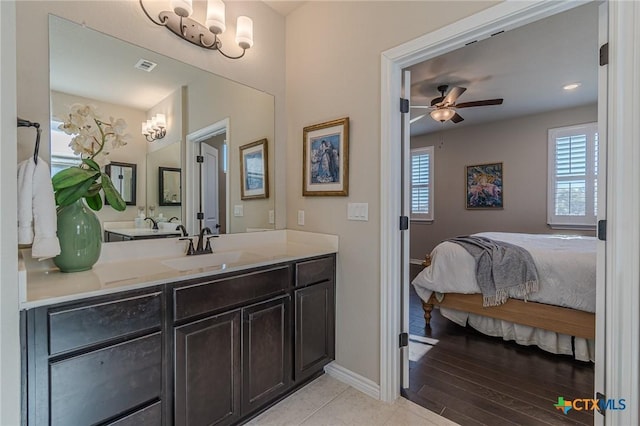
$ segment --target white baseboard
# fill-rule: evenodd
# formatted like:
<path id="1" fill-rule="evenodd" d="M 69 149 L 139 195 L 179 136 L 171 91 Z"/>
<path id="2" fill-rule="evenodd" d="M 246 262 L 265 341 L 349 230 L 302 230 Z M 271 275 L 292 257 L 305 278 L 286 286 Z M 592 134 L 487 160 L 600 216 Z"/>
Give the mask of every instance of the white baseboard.
<path id="1" fill-rule="evenodd" d="M 380 386 L 371 380 L 349 370 L 339 365 L 334 361 L 324 367 L 326 374 L 349 385 L 354 388 L 378 400 L 380 399 Z"/>

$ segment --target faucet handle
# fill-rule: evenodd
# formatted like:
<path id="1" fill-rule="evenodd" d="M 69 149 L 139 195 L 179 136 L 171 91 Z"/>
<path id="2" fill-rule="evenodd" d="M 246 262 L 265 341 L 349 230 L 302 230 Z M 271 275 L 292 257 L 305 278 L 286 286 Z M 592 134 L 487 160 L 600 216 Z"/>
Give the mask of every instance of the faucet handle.
<path id="1" fill-rule="evenodd" d="M 212 239 L 210 238 L 217 238 L 220 236 L 218 235 L 210 235 L 206 237 L 206 241 L 205 252 L 208 253 L 212 253 L 212 249 L 210 240 Z"/>
<path id="2" fill-rule="evenodd" d="M 193 238 L 191 237 L 182 237 L 184 238 L 179 238 L 179 240 L 188 240 L 189 242 L 188 248 L 187 251 L 186 255 L 194 255 L 196 254 L 195 249 L 193 243 Z"/>

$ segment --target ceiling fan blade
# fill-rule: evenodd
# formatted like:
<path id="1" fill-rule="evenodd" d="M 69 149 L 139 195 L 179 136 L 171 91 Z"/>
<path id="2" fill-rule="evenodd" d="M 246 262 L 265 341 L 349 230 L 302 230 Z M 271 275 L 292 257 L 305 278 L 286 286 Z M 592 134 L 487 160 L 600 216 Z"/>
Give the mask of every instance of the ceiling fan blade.
<path id="1" fill-rule="evenodd" d="M 425 117 L 426 115 L 427 114 L 422 114 L 420 115 L 410 119 L 409 123 L 412 124 L 417 121 Z"/>
<path id="2" fill-rule="evenodd" d="M 454 123 L 458 123 L 462 121 L 464 121 L 464 117 L 463 119 L 457 112 L 456 114 L 454 114 L 450 120 Z"/>
<path id="3" fill-rule="evenodd" d="M 489 99 L 491 100 L 486 100 L 467 102 L 462 103 L 455 105 L 455 108 L 459 109 L 460 108 L 475 107 L 480 106 L 497 105 L 501 105 L 503 103 L 503 99 Z"/>
<path id="4" fill-rule="evenodd" d="M 449 93 L 445 96 L 442 102 L 445 105 L 453 105 L 459 96 L 463 94 L 467 89 L 462 87 L 453 87 Z"/>
<path id="5" fill-rule="evenodd" d="M 444 100 L 444 96 L 440 96 L 442 97 L 437 97 L 431 100 L 431 106 L 434 106 L 440 103 Z"/>

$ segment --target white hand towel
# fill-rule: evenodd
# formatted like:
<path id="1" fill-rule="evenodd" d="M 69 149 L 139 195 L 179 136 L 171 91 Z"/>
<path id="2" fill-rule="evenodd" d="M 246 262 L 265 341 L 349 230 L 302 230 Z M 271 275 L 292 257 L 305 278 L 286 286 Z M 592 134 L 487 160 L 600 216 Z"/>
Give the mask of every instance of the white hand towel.
<path id="1" fill-rule="evenodd" d="M 57 256 L 60 252 L 60 245 L 56 234 L 57 230 L 57 219 L 54 195 L 48 164 L 42 159 L 38 157 L 37 166 L 31 158 L 22 163 L 18 167 L 18 209 L 19 231 L 19 244 L 32 244 L 32 257 L 42 260 Z"/>

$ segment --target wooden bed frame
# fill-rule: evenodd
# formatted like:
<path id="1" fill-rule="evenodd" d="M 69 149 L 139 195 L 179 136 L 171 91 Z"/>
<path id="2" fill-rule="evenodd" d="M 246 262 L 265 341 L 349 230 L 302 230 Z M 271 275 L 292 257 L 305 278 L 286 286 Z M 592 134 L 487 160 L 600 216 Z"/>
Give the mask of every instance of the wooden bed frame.
<path id="1" fill-rule="evenodd" d="M 533 302 L 526 302 L 516 299 L 510 299 L 505 303 L 499 306 L 489 307 L 483 307 L 483 298 L 481 294 L 468 294 L 446 293 L 442 302 L 438 302 L 434 292 L 427 301 L 422 301 L 426 325 L 430 326 L 431 312 L 435 306 L 453 309 L 538 328 L 572 336 L 590 339 L 595 339 L 595 314 L 574 309 Z M 428 254 L 422 266 L 428 266 L 432 263 Z"/>

